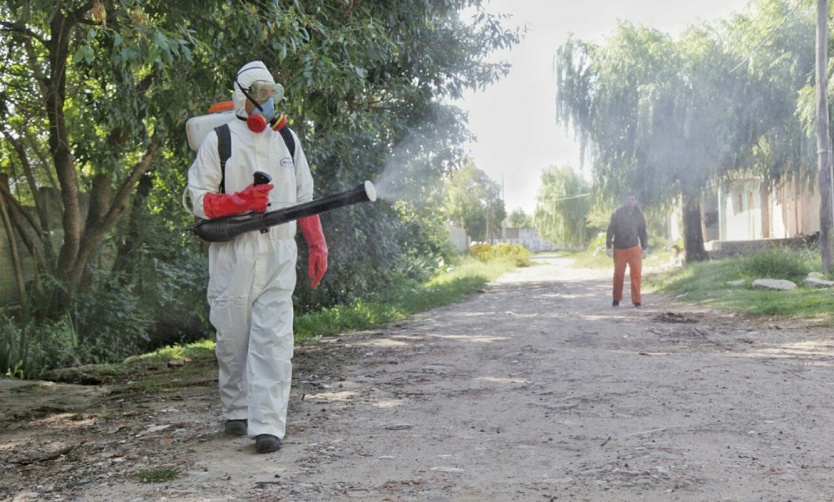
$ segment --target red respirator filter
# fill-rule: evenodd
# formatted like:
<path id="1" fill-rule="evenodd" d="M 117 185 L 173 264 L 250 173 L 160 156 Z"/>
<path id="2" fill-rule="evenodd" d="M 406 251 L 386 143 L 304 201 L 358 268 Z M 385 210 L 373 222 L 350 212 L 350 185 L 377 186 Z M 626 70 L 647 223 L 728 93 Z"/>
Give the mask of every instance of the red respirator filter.
<path id="1" fill-rule="evenodd" d="M 261 115 L 256 114 L 254 115 L 250 115 L 247 120 L 247 125 L 250 130 L 254 132 L 259 133 L 266 129 L 267 125 L 267 120 Z"/>

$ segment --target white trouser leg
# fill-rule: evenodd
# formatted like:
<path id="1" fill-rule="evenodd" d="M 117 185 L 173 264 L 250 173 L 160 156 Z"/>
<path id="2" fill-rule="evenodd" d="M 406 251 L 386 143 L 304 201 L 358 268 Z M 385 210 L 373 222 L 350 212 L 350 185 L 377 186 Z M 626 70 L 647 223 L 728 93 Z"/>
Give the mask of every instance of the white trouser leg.
<path id="1" fill-rule="evenodd" d="M 255 278 L 255 287 L 259 292 L 252 306 L 248 367 L 249 389 L 249 435 L 269 434 L 283 438 L 286 430 L 286 421 L 292 376 L 293 336 L 293 313 L 292 296 L 296 280 L 295 273 L 296 249 L 294 240 L 263 240 L 262 245 L 263 258 L 259 260 Z"/>
<path id="2" fill-rule="evenodd" d="M 210 248 L 210 265 L 211 277 L 208 296 L 211 307 L 211 321 L 217 330 L 217 354 L 219 365 L 219 385 L 224 417 L 228 419 L 248 419 L 248 435 L 269 434 L 282 438 L 286 430 L 286 419 L 292 372 L 291 360 L 293 353 L 293 316 L 292 295 L 295 285 L 296 244 L 292 239 L 270 239 L 270 235 L 252 233 L 233 242 Z"/>
<path id="3" fill-rule="evenodd" d="M 248 300 L 242 302 L 223 302 L 216 301 L 211 308 L 211 322 L 217 329 L 216 354 L 219 368 L 218 379 L 223 416 L 230 421 L 248 418 L 247 387 L 247 356 L 249 341 L 248 333 L 249 329 Z"/>

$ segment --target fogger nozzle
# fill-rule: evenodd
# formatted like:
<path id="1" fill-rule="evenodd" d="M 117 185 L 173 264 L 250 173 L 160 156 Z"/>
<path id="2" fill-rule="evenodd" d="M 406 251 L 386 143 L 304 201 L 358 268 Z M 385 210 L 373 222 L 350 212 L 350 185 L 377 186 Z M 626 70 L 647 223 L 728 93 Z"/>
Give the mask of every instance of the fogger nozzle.
<path id="1" fill-rule="evenodd" d="M 201 220 L 190 229 L 199 237 L 209 242 L 224 242 L 229 241 L 246 232 L 253 231 L 262 231 L 274 226 L 334 209 L 363 202 L 372 202 L 376 200 L 376 191 L 371 181 L 366 181 L 354 189 L 307 202 L 266 213 L 259 213 L 227 217 L 209 220 Z"/>

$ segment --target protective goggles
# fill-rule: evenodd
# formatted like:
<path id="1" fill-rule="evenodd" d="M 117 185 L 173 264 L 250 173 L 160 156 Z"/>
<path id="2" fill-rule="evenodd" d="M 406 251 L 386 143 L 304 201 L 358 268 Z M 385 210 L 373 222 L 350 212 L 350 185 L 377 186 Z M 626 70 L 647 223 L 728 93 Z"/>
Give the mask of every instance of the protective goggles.
<path id="1" fill-rule="evenodd" d="M 249 88 L 244 88 L 238 81 L 238 85 L 248 98 L 258 103 L 262 103 L 266 101 L 271 97 L 276 105 L 283 97 L 284 93 L 284 89 L 282 85 L 274 82 L 259 80 L 252 83 Z"/>

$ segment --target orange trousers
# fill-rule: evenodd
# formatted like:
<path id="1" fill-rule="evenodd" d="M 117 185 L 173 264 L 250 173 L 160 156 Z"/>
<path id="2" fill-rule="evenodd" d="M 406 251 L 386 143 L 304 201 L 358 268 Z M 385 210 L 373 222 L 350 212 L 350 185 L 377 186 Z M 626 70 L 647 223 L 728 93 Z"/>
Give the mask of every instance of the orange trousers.
<path id="1" fill-rule="evenodd" d="M 623 295 L 624 281 L 626 266 L 628 266 L 630 273 L 630 281 L 631 299 L 632 303 L 642 303 L 641 298 L 642 251 L 639 245 L 624 249 L 614 248 L 613 300 L 618 301 L 622 300 Z"/>

